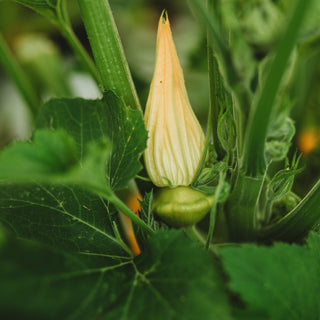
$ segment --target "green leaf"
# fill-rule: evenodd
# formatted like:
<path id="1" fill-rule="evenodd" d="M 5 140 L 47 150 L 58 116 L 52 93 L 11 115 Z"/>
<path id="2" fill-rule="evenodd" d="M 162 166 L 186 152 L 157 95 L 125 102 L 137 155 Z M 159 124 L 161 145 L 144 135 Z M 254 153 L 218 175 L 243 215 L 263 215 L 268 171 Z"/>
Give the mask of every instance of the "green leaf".
<path id="1" fill-rule="evenodd" d="M 74 140 L 64 132 L 60 130 L 53 132 L 46 130 L 36 130 L 33 143 L 23 142 L 9 146 L 0 153 L 0 183 L 4 184 L 9 182 L 20 183 L 32 183 L 36 182 L 40 183 L 65 185 L 66 184 L 79 186 L 113 203 L 118 209 L 126 214 L 136 223 L 152 234 L 152 229 L 148 226 L 139 218 L 113 193 L 109 182 L 106 178 L 106 168 L 110 154 L 110 144 L 107 140 L 103 140 L 98 143 L 88 143 L 87 152 L 81 161 L 74 160 L 74 156 L 76 148 Z M 14 157 L 12 164 L 9 161 Z"/>
<path id="2" fill-rule="evenodd" d="M 115 237 L 110 218 L 115 212 L 110 210 L 100 198 L 80 188 L 60 186 L 47 186 L 38 184 L 38 185 L 17 186 L 15 185 L 2 186 L 0 189 L 0 220 L 11 228 L 19 238 L 34 240 L 62 249 L 79 253 L 122 255 L 128 255 L 125 251 L 127 248 L 121 241 Z"/>
<path id="3" fill-rule="evenodd" d="M 292 245 L 281 243 L 277 243 L 272 247 L 266 247 L 246 244 L 239 247 L 224 248 L 219 251 L 222 258 L 222 262 L 230 278 L 229 288 L 240 296 L 246 302 L 246 310 L 250 312 L 258 311 L 274 320 L 291 319 L 316 319 L 320 318 L 319 296 L 320 284 L 319 280 L 320 274 L 319 264 L 320 264 L 320 236 L 313 233 L 309 236 L 307 246 Z"/>
<path id="4" fill-rule="evenodd" d="M 0 247 L 0 280 L 1 284 L 0 303 L 0 319 L 9 319 L 38 320 L 45 319 L 51 320 L 56 319 L 83 320 L 92 319 L 101 315 L 101 311 L 110 308 L 119 301 L 122 293 L 121 285 L 123 285 L 125 277 L 121 275 L 128 271 L 125 267 L 132 262 L 125 258 L 111 257 L 103 253 L 99 254 L 87 253 L 73 253 L 51 248 L 35 242 L 18 240 L 13 239 L 8 236 L 2 243 Z"/>
<path id="5" fill-rule="evenodd" d="M 59 0 L 10 0 L 12 1 L 28 7 L 33 10 L 53 20 L 57 20 L 57 8 L 61 6 L 63 1 Z"/>
<path id="6" fill-rule="evenodd" d="M 53 183 L 63 184 L 64 183 L 79 185 L 99 194 L 103 191 L 111 196 L 112 191 L 107 183 L 105 176 L 106 162 L 111 151 L 110 143 L 106 140 L 99 143 L 88 143 L 86 154 L 80 162 L 76 156 L 76 147 L 74 139 L 61 130 L 54 132 L 45 129 L 36 131 L 34 134 L 32 142 L 19 142 L 9 146 L 0 153 L 0 183 L 12 182 L 17 183 L 30 183 L 34 182 Z"/>
<path id="7" fill-rule="evenodd" d="M 0 280 L 1 284 L 0 303 L 0 315 L 6 319 L 55 319 L 59 318 L 83 320 L 92 319 L 126 319 L 130 320 L 151 319 L 155 320 L 159 319 L 212 319 L 227 320 L 231 319 L 222 273 L 219 266 L 206 251 L 184 237 L 181 231 L 159 232 L 152 237 L 145 251 L 133 261 L 103 255 L 89 255 L 66 252 L 49 248 L 35 243 L 18 240 L 3 241 L 0 250 Z"/>
<path id="8" fill-rule="evenodd" d="M 146 146 L 147 133 L 144 126 L 141 113 L 124 106 L 123 102 L 110 91 L 107 91 L 102 100 L 66 99 L 54 99 L 45 104 L 38 119 L 37 126 L 39 128 L 47 127 L 53 129 L 64 129 L 75 139 L 80 159 L 82 162 L 87 142 L 100 141 L 103 137 L 108 138 L 112 143 L 112 150 L 107 170 L 108 179 L 113 190 L 117 190 L 125 188 L 129 180 L 133 178 L 138 173 L 141 168 L 141 164 L 138 160 Z"/>
<path id="9" fill-rule="evenodd" d="M 123 303 L 117 311 L 121 314 L 114 319 L 126 319 L 139 320 L 144 318 L 149 319 L 216 319 L 223 320 L 231 319 L 226 296 L 219 267 L 204 249 L 184 237 L 181 231 L 172 231 L 168 232 L 159 232 L 150 238 L 148 248 L 139 256 L 135 260 L 135 274 L 128 289 L 128 294 L 123 297 Z M 108 313 L 103 319 L 113 319 L 113 313 Z"/>
<path id="10" fill-rule="evenodd" d="M 25 181 L 46 180 L 56 176 L 62 175 L 75 167 L 78 162 L 76 155 L 76 148 L 73 139 L 61 130 L 54 133 L 47 130 L 35 132 L 32 143 L 30 142 L 18 142 L 5 148 L 0 154 L 0 180 L 10 179 L 10 181 Z"/>

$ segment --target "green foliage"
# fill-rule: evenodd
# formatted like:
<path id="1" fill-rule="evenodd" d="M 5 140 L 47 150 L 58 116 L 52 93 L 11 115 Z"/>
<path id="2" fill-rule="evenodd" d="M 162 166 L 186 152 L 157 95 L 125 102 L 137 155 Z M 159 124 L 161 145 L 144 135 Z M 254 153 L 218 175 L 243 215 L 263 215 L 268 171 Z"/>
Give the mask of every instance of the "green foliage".
<path id="1" fill-rule="evenodd" d="M 146 283 L 137 283 L 137 291 L 133 292 L 133 296 L 139 301 L 148 301 L 150 296 L 157 299 L 147 305 L 143 304 L 133 303 L 132 308 L 133 319 L 141 319 L 141 317 L 148 315 L 148 309 L 153 309 L 153 313 L 149 315 L 149 319 L 193 319 L 197 318 L 208 319 L 214 318 L 221 319 L 231 319 L 228 308 L 224 287 L 221 280 L 222 275 L 219 271 L 219 265 L 202 249 L 196 244 L 186 240 L 182 235 L 180 231 L 172 231 L 168 232 L 160 232 L 150 239 L 149 246 L 146 250 L 144 255 L 139 256 L 136 260 L 137 267 L 146 278 Z M 147 313 L 143 313 L 145 308 Z"/>
<path id="2" fill-rule="evenodd" d="M 92 191 L 97 191 L 105 189 L 106 193 L 111 194 L 111 190 L 105 178 L 105 168 L 107 159 L 110 155 L 111 149 L 109 141 L 101 141 L 95 144 L 91 142 L 87 147 L 87 153 L 80 162 L 76 157 L 76 146 L 74 140 L 64 132 L 60 130 L 53 132 L 46 129 L 35 132 L 32 143 L 26 142 L 19 142 L 8 147 L 0 153 L 0 182 L 5 183 L 9 182 L 22 183 L 42 182 L 63 184 L 64 183 L 81 185 Z"/>
<path id="3" fill-rule="evenodd" d="M 272 224 L 266 226 L 261 229 L 259 233 L 259 237 L 264 240 L 269 239 L 273 239 L 287 241 L 298 241 L 303 239 L 313 227 L 317 226 L 320 220 L 319 209 L 320 194 L 319 192 L 320 184 L 319 180 L 314 186 L 302 200 L 287 214 L 277 221 Z"/>
<path id="4" fill-rule="evenodd" d="M 1 152 L 0 157 L 1 168 L 0 171 L 0 180 L 8 179 L 12 181 L 27 181 L 46 179 L 52 176 L 63 174 L 74 167 L 77 163 L 76 154 L 76 148 L 73 139 L 64 132 L 60 131 L 53 133 L 48 130 L 44 130 L 35 132 L 32 143 L 26 142 L 18 142 L 12 145 Z"/>
<path id="5" fill-rule="evenodd" d="M 236 126 L 231 112 L 228 107 L 226 110 L 219 118 L 217 130 L 218 137 L 222 147 L 227 153 L 227 154 L 231 154 L 231 152 L 235 149 L 236 143 Z"/>
<path id="6" fill-rule="evenodd" d="M 184 202 L 180 202 L 176 192 L 187 186 L 166 190 L 164 212 L 193 215 L 201 208 L 202 200 L 208 198 L 202 214 L 211 213 L 196 226 L 185 228 L 185 233 L 195 241 L 186 238 L 182 231 L 173 230 L 153 215 L 159 191 L 155 190 L 155 202 L 152 191 L 144 193 L 139 216 L 132 212 L 116 194 L 120 191 L 130 200 L 128 184 L 142 169 L 140 158 L 146 146 L 147 134 L 140 110 L 140 106 L 110 7 L 107 0 L 77 0 L 100 75 L 72 31 L 63 0 L 12 0 L 30 8 L 50 19 L 62 32 L 87 68 L 103 88 L 114 90 L 105 92 L 101 100 L 54 99 L 44 104 L 36 120 L 34 131 L 29 141 L 16 142 L 0 151 L 0 318 L 7 319 L 163 319 L 320 319 L 320 309 L 318 305 L 320 249 L 320 236 L 312 232 L 305 245 L 271 243 L 275 240 L 301 241 L 319 221 L 320 180 L 302 201 L 291 191 L 300 158 L 295 155 L 290 166 L 286 159 L 296 129 L 288 111 L 296 100 L 290 89 L 300 55 L 317 46 L 319 27 L 316 19 L 319 7 L 317 0 L 297 0 L 292 6 L 292 1 L 251 0 L 208 1 L 208 9 L 202 0 L 188 1 L 208 33 L 211 109 L 209 113 L 206 148 L 198 172 L 192 184 L 196 197 L 184 192 Z M 2 63 L 10 66 L 9 72 L 21 91 L 28 89 L 22 73 L 2 41 Z M 119 217 L 119 210 L 131 218 L 141 254 L 135 257 L 126 227 Z M 268 247 L 255 244 L 231 245 L 231 241 L 261 241 L 269 243 Z M 215 149 L 207 157 L 207 149 L 214 145 Z"/>
<path id="7" fill-rule="evenodd" d="M 260 51 L 274 45 L 275 42 L 281 33 L 283 27 L 284 17 L 283 13 L 277 5 L 271 0 L 246 1 L 236 0 L 226 2 L 222 1 L 219 1 L 220 5 L 219 8 L 224 19 L 225 28 L 233 31 L 231 32 L 238 32 L 242 33 L 245 40 L 250 44 L 256 46 Z"/>
<path id="8" fill-rule="evenodd" d="M 266 170 L 265 153 L 265 141 L 267 137 L 268 129 L 272 113 L 276 107 L 275 101 L 284 75 L 293 49 L 296 43 L 301 26 L 306 14 L 309 4 L 304 1 L 298 1 L 293 13 L 278 47 L 267 77 L 256 97 L 255 105 L 252 111 L 246 132 L 244 151 L 243 168 L 247 175 L 255 177 L 263 174 Z"/>
<path id="9" fill-rule="evenodd" d="M 144 317 L 151 319 L 176 319 L 215 318 L 223 320 L 231 319 L 230 313 L 219 267 L 205 251 L 182 235 L 181 231 L 159 232 L 150 239 L 143 254 L 134 260 L 129 260 L 125 257 L 114 256 L 101 253 L 97 254 L 90 251 L 81 253 L 76 250 L 72 252 L 50 248 L 34 242 L 24 242 L 7 237 L 3 240 L 0 249 L 1 256 L 0 265 L 0 279 L 2 286 L 0 297 L 0 315 L 11 318 L 20 316 L 26 319 L 55 319 L 59 317 L 66 319 L 92 319 L 96 317 L 103 319 L 140 319 Z"/>
<path id="10" fill-rule="evenodd" d="M 47 186 L 40 184 L 34 185 L 18 186 L 14 185 L 2 186 L 0 193 L 0 221 L 8 225 L 19 238 L 33 240 L 64 250 L 72 251 L 81 253 L 124 255 L 126 247 L 115 236 L 111 219 L 115 219 L 115 214 L 114 209 L 107 207 L 101 198 L 94 196 L 81 188 L 61 186 Z"/>
<path id="11" fill-rule="evenodd" d="M 320 34 L 320 30 L 318 18 L 320 13 L 320 5 L 319 1 L 315 0 L 310 0 L 311 4 L 308 14 L 308 18 L 304 21 L 303 27 L 300 33 L 300 41 L 303 42 L 308 42 L 317 41 L 317 38 L 318 40 Z M 291 2 L 290 0 L 280 0 L 279 2 L 279 6 L 284 10 L 288 10 L 290 8 Z"/>
<path id="12" fill-rule="evenodd" d="M 1 258 L 0 265 L 0 278 L 2 289 L 0 295 L 0 318 L 5 319 L 91 319 L 102 311 L 101 306 L 107 307 L 118 301 L 121 290 L 117 285 L 122 282 L 123 277 L 117 280 L 117 274 L 128 271 L 125 267 L 129 264 L 130 260 L 108 256 L 104 254 L 97 255 L 88 253 L 67 252 L 59 249 L 54 249 L 37 243 L 8 238 L 0 249 Z"/>
<path id="13" fill-rule="evenodd" d="M 80 11 L 89 39 L 93 54 L 101 76 L 101 81 L 104 88 L 111 90 L 124 100 L 126 105 L 131 107 L 132 109 L 141 110 L 139 99 L 134 85 L 121 42 L 111 9 L 107 0 L 90 1 L 84 0 L 78 0 Z"/>
<path id="14" fill-rule="evenodd" d="M 288 117 L 279 121 L 279 120 L 273 123 L 269 129 L 265 150 L 267 162 L 283 160 L 288 153 L 291 143 L 293 137 L 295 133 L 295 127 L 293 121 Z"/>
<path id="15" fill-rule="evenodd" d="M 287 165 L 287 168 L 279 171 L 276 173 L 269 183 L 267 189 L 267 196 L 268 196 L 270 200 L 276 201 L 281 199 L 282 198 L 290 192 L 294 181 L 294 176 L 303 170 L 298 168 L 300 157 L 297 159 L 293 159 L 291 166 Z"/>
<path id="16" fill-rule="evenodd" d="M 89 142 L 98 141 L 103 138 L 110 140 L 112 144 L 112 150 L 107 169 L 107 173 L 108 179 L 113 190 L 118 190 L 126 187 L 129 180 L 135 176 L 142 167 L 138 160 L 146 145 L 147 134 L 142 119 L 141 113 L 124 106 L 123 102 L 110 91 L 104 94 L 103 100 L 65 99 L 55 99 L 50 101 L 43 106 L 41 113 L 38 118 L 37 125 L 38 128 L 64 129 L 73 137 L 76 143 L 79 157 L 81 162 L 86 151 L 86 146 Z"/>
<path id="17" fill-rule="evenodd" d="M 320 262 L 320 236 L 313 233 L 308 237 L 307 246 L 300 246 L 281 243 L 277 243 L 272 247 L 263 247 L 255 245 L 244 244 L 239 247 L 224 248 L 220 250 L 222 262 L 230 278 L 229 287 L 232 291 L 240 295 L 240 296 L 247 305 L 242 318 L 246 319 L 246 312 L 269 316 L 269 319 L 317 319 L 320 317 L 319 296 L 320 285 L 318 280 L 320 276 L 319 264 Z"/>
<path id="18" fill-rule="evenodd" d="M 64 0 L 10 0 L 12 1 L 20 4 L 30 8 L 39 13 L 53 20 L 57 20 L 57 12 L 62 11 Z"/>

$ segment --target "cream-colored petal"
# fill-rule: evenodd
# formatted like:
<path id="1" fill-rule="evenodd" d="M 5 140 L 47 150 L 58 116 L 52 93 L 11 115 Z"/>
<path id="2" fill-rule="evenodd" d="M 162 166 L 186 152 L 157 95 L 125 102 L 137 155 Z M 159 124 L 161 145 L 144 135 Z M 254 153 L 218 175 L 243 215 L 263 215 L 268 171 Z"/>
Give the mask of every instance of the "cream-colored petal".
<path id="1" fill-rule="evenodd" d="M 185 186 L 190 185 L 199 167 L 200 162 L 205 143 L 205 137 L 202 129 L 191 107 L 185 86 L 182 68 L 181 68 L 172 37 L 169 21 L 167 16 L 162 15 L 159 22 L 158 31 L 155 68 L 148 99 L 145 114 L 145 124 L 149 134 L 149 138 L 147 144 L 147 148 L 144 155 L 146 168 L 150 178 L 154 184 L 160 187 L 168 186 L 170 183 L 175 186 Z"/>

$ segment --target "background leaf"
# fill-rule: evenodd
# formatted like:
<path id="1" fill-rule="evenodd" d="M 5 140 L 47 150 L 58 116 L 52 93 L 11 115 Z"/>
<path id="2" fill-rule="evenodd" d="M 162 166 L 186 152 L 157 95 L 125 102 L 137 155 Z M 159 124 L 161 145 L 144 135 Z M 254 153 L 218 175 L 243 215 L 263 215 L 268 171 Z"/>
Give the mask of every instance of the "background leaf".
<path id="1" fill-rule="evenodd" d="M 239 247 L 233 247 L 221 249 L 220 254 L 222 258 L 222 262 L 230 278 L 229 288 L 239 294 L 246 303 L 248 312 L 258 312 L 269 315 L 271 319 L 318 319 L 320 315 L 319 297 L 320 285 L 319 279 L 320 275 L 320 236 L 313 233 L 311 233 L 308 239 L 307 246 L 301 246 L 282 243 L 277 243 L 272 247 L 266 247 L 249 244 L 245 244 Z"/>

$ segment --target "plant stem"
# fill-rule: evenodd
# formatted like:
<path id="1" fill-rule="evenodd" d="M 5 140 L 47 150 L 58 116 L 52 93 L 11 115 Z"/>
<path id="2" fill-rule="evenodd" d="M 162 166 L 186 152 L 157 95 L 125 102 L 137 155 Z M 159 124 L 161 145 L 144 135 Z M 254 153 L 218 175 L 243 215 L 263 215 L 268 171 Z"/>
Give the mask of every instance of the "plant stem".
<path id="1" fill-rule="evenodd" d="M 215 59 L 213 55 L 213 51 L 211 45 L 208 43 L 207 53 L 208 57 L 208 62 L 209 84 L 209 94 L 210 108 L 212 116 L 208 119 L 212 124 L 212 129 L 213 127 L 212 133 L 213 141 L 215 148 L 216 151 L 218 155 L 219 156 L 221 152 L 221 146 L 220 146 L 217 132 L 219 112 L 219 105 L 217 97 L 217 90 L 215 78 L 217 65 Z"/>
<path id="2" fill-rule="evenodd" d="M 190 239 L 198 242 L 202 245 L 205 245 L 205 240 L 202 234 L 197 230 L 196 225 L 191 225 L 193 226 L 186 227 L 183 229 L 185 233 Z"/>
<path id="3" fill-rule="evenodd" d="M 86 51 L 76 36 L 74 32 L 70 26 L 63 21 L 59 21 L 58 25 L 64 37 L 65 37 L 69 44 L 75 52 L 81 63 L 88 71 L 92 76 L 100 88 L 102 88 L 103 87 L 101 78 L 95 65 L 91 58 Z"/>
<path id="4" fill-rule="evenodd" d="M 217 69 L 218 67 L 216 59 L 215 60 L 213 49 L 209 39 L 210 36 L 207 30 L 207 49 L 208 63 L 209 85 L 209 97 L 211 114 L 211 118 L 207 119 L 212 123 L 212 129 L 213 127 L 212 133 L 214 146 L 219 158 L 221 151 L 221 146 L 219 142 L 217 131 L 218 123 L 218 118 L 220 113 L 219 106 L 217 87 L 216 79 L 218 70 Z M 208 0 L 207 3 L 208 10 L 210 11 L 215 8 L 212 0 Z"/>
<path id="5" fill-rule="evenodd" d="M 140 227 L 150 234 L 150 235 L 154 233 L 154 231 L 142 220 L 128 207 L 114 194 L 110 195 L 112 196 L 109 196 L 107 200 L 108 200 L 118 209 L 129 217 L 133 223 Z"/>
<path id="6" fill-rule="evenodd" d="M 40 99 L 28 80 L 25 74 L 11 53 L 9 48 L 6 43 L 2 35 L 0 33 L 0 61 L 3 66 L 19 90 L 26 103 L 27 106 L 34 117 L 36 116 L 40 107 L 41 103 Z"/>
<path id="7" fill-rule="evenodd" d="M 82 17 L 90 42 L 95 60 L 99 70 L 104 88 L 112 90 L 120 97 L 123 98 L 126 105 L 134 109 L 141 110 L 140 103 L 135 88 L 124 52 L 122 47 L 121 42 L 113 16 L 111 9 L 107 0 L 78 0 L 79 5 Z"/>
<path id="8" fill-rule="evenodd" d="M 115 221 L 111 221 L 112 228 L 115 235 L 120 245 L 124 250 L 125 251 L 132 257 L 133 257 L 133 253 L 129 247 L 127 245 L 122 239 L 121 235 L 118 229 L 118 227 Z"/>
<path id="9" fill-rule="evenodd" d="M 90 191 L 98 195 L 104 199 L 111 202 L 118 210 L 122 212 L 130 218 L 132 222 L 143 229 L 150 234 L 153 234 L 154 232 L 151 227 L 150 227 L 133 212 L 130 208 L 126 206 L 124 202 L 114 194 L 112 190 L 107 187 L 106 186 L 104 181 L 99 184 L 94 183 L 90 183 L 89 181 L 84 182 L 80 180 L 81 181 L 80 185 Z"/>
<path id="10" fill-rule="evenodd" d="M 263 177 L 247 177 L 241 171 L 237 178 L 234 189 L 228 200 L 226 207 L 229 235 L 232 241 L 252 241 L 256 239 L 256 225 L 255 216 L 257 203 L 262 185 L 263 181 Z"/>
<path id="11" fill-rule="evenodd" d="M 211 208 L 210 215 L 210 221 L 209 226 L 208 235 L 206 243 L 206 248 L 208 249 L 211 243 L 213 235 L 216 219 L 217 206 L 219 202 L 220 195 L 223 185 L 225 177 L 225 171 L 220 171 L 219 174 L 219 182 L 217 187 L 215 191 L 213 204 Z"/>
<path id="12" fill-rule="evenodd" d="M 212 127 L 212 120 L 211 122 L 212 116 L 212 109 L 210 106 L 208 114 L 207 128 L 205 144 L 200 163 L 199 167 L 193 180 L 191 184 L 193 186 L 194 184 L 198 179 L 199 178 L 202 171 L 205 166 L 208 154 L 208 150 L 210 142 Z"/>

